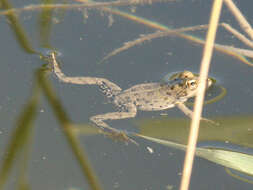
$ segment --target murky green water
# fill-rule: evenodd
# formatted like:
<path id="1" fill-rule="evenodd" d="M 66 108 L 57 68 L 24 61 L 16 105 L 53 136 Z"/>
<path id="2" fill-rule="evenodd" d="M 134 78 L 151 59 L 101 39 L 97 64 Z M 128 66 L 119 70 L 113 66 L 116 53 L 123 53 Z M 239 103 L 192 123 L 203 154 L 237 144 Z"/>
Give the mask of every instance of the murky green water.
<path id="1" fill-rule="evenodd" d="M 59 57 L 63 71 L 70 76 L 93 76 L 106 78 L 125 89 L 137 83 L 160 81 L 165 75 L 177 71 L 190 70 L 198 73 L 202 52 L 202 47 L 186 40 L 174 37 L 161 38 L 139 45 L 110 58 L 102 64 L 97 64 L 106 55 L 126 42 L 138 38 L 140 34 L 153 33 L 154 29 L 119 16 L 113 15 L 113 25 L 109 27 L 108 13 L 101 14 L 98 10 L 88 10 L 88 19 L 84 19 L 84 12 L 77 10 L 58 10 L 53 12 L 47 11 L 42 12 L 38 11 L 20 13 L 13 21 L 13 17 L 1 16 L 0 25 L 1 30 L 0 45 L 0 81 L 1 86 L 0 101 L 0 154 L 1 158 L 7 155 L 6 149 L 18 121 L 20 115 L 31 96 L 35 82 L 35 72 L 47 62 L 40 58 L 39 54 L 45 55 L 50 49 L 55 49 L 61 53 Z M 78 135 L 81 148 L 85 148 L 89 160 L 100 182 L 103 189 L 166 189 L 167 186 L 177 190 L 180 182 L 184 153 L 183 151 L 157 144 L 137 137 L 133 137 L 140 146 L 115 141 L 102 135 L 90 135 Z M 69 143 L 66 139 L 47 99 L 42 92 L 34 124 L 33 132 L 27 143 L 30 147 L 28 166 L 25 173 L 22 169 L 24 154 L 18 155 L 4 189 L 12 189 L 18 185 L 22 172 L 27 174 L 28 184 L 34 189 L 88 189 L 88 183 L 76 158 Z M 204 123 L 200 131 L 200 141 L 205 143 L 209 141 L 243 146 L 246 152 L 253 147 L 252 137 L 253 125 L 252 127 L 253 68 L 239 61 L 233 57 L 214 51 L 210 73 L 217 81 L 217 85 L 223 86 L 227 91 L 227 95 L 217 102 L 205 106 L 203 116 L 219 121 L 219 127 Z M 91 116 L 117 110 L 114 106 L 106 99 L 96 86 L 83 86 L 64 84 L 58 81 L 56 77 L 48 72 L 47 78 L 51 81 L 54 90 L 70 120 L 76 123 L 88 124 Z M 136 118 L 108 122 L 114 127 L 132 132 L 185 144 L 187 137 L 189 121 L 177 108 L 159 112 L 143 112 L 139 111 Z M 193 2 L 186 1 L 170 3 L 158 3 L 147 6 L 137 6 L 135 14 L 174 28 L 190 26 L 208 23 L 211 0 L 205 3 L 198 0 Z M 195 161 L 191 185 L 191 189 L 252 189 L 252 184 L 230 175 L 226 171 L 222 166 L 197 157 Z M 238 47 L 246 47 L 224 30 L 220 28 L 217 37 L 217 42 Z M 248 19 L 253 18 L 252 3 L 247 1 L 238 3 L 239 8 L 244 12 Z M 221 18 L 222 22 L 227 22 L 235 27 L 239 28 L 234 19 L 224 5 Z M 13 7 L 22 7 L 32 2 L 12 2 Z M 193 32 L 199 36 L 204 37 L 205 32 Z M 122 10 L 129 11 L 134 9 L 124 7 Z M 208 93 L 216 93 L 215 88 Z M 155 152 L 151 153 L 147 147 L 151 148 Z"/>

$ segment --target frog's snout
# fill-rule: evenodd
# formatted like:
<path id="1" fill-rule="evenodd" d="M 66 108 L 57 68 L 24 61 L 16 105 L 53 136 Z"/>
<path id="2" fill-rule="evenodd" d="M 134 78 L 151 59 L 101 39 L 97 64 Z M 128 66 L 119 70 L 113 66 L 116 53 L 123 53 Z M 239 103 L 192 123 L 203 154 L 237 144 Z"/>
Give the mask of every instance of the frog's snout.
<path id="1" fill-rule="evenodd" d="M 208 78 L 207 81 L 207 88 L 214 84 L 216 82 L 212 80 L 213 79 Z"/>
<path id="2" fill-rule="evenodd" d="M 207 83 L 208 88 L 209 87 L 215 84 L 216 82 L 217 81 L 213 78 L 208 78 Z"/>

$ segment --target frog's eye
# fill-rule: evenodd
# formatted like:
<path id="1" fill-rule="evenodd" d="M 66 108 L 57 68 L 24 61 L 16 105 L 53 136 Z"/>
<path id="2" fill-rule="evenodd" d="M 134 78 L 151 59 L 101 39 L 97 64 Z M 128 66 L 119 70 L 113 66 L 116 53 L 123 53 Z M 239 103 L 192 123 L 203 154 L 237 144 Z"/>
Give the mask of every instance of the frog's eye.
<path id="1" fill-rule="evenodd" d="M 191 80 L 187 81 L 187 86 L 192 90 L 196 89 L 197 87 L 197 81 L 195 80 Z"/>

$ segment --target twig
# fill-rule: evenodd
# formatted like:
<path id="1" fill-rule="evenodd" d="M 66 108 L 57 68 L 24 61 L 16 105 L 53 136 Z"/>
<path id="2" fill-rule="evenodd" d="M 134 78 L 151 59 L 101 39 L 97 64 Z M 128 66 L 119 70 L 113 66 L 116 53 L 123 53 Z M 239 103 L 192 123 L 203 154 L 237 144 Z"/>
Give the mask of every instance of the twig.
<path id="1" fill-rule="evenodd" d="M 29 5 L 22 8 L 14 8 L 3 11 L 0 11 L 0 15 L 7 15 L 13 13 L 19 13 L 25 11 L 37 11 L 43 9 L 70 9 L 89 8 L 104 8 L 114 6 L 127 6 L 141 4 L 149 3 L 145 1 L 138 1 L 134 0 L 126 1 L 118 0 L 120 1 L 106 2 L 91 2 L 79 4 L 47 4 Z M 175 1 L 173 0 L 165 0 L 168 1 Z"/>
<path id="2" fill-rule="evenodd" d="M 229 24 L 225 23 L 221 23 L 221 27 L 222 26 L 228 31 L 238 38 L 240 41 L 252 48 L 253 48 L 253 42 L 247 38 L 242 34 L 231 26 Z"/>
<path id="3" fill-rule="evenodd" d="M 184 27 L 176 29 L 161 31 L 159 31 L 159 30 L 154 33 L 142 35 L 140 35 L 140 37 L 134 40 L 130 41 L 124 43 L 124 45 L 114 50 L 105 56 L 100 62 L 101 63 L 113 56 L 114 56 L 119 53 L 137 45 L 139 45 L 145 42 L 146 41 L 151 41 L 152 39 L 164 37 L 175 34 L 183 32 L 190 31 L 200 30 L 208 28 L 208 25 L 198 25 L 196 26 L 188 27 Z"/>
<path id="4" fill-rule="evenodd" d="M 193 117 L 191 123 L 191 127 L 188 142 L 187 150 L 185 158 L 184 167 L 181 183 L 180 188 L 180 190 L 187 190 L 189 186 L 192 169 L 193 161 L 196 148 L 196 144 L 198 136 L 199 126 L 202 110 L 204 98 L 204 94 L 206 86 L 206 81 L 207 79 L 210 62 L 213 50 L 214 42 L 218 25 L 222 4 L 223 0 L 215 0 L 213 6 L 211 15 L 210 19 L 210 23 L 207 35 L 207 37 L 204 49 L 204 53 L 202 58 L 200 70 L 200 74 L 199 78 L 200 82 L 196 99 L 194 105 L 194 110 Z"/>
<path id="5" fill-rule="evenodd" d="M 233 2 L 232 0 L 224 0 L 225 3 L 233 14 L 237 20 L 241 28 L 248 34 L 251 39 L 253 39 L 253 30 L 251 26 L 244 16 L 241 12 L 236 6 Z"/>

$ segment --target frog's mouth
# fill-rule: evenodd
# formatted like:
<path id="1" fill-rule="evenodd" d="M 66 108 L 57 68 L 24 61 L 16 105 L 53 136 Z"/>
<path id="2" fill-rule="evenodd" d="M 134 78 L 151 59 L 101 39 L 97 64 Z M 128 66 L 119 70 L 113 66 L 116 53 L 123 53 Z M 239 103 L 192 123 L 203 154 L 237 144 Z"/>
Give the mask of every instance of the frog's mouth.
<path id="1" fill-rule="evenodd" d="M 215 81 L 217 80 L 212 77 L 208 77 L 207 82 L 208 87 L 214 86 L 213 85 L 217 82 Z M 195 74 L 195 75 L 199 77 L 199 74 Z"/>

